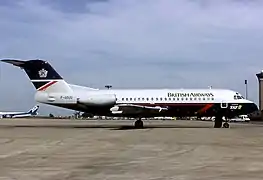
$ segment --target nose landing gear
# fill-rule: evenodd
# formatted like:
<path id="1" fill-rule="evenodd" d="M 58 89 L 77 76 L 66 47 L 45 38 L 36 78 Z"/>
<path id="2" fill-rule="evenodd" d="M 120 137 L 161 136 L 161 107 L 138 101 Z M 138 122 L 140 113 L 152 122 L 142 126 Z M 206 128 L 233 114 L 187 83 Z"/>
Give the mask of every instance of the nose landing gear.
<path id="1" fill-rule="evenodd" d="M 226 117 L 226 122 L 223 124 L 223 117 L 221 116 L 217 116 L 215 117 L 214 128 L 221 128 L 222 126 L 223 125 L 223 128 L 229 128 L 229 122 L 227 118 Z"/>
<path id="2" fill-rule="evenodd" d="M 226 121 L 223 125 L 224 128 L 229 128 L 229 123 L 227 122 Z"/>

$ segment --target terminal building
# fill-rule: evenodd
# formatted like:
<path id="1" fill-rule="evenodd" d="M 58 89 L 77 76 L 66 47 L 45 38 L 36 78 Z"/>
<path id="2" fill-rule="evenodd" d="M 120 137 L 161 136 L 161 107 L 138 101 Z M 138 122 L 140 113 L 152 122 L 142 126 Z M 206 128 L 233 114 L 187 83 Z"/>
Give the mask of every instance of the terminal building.
<path id="1" fill-rule="evenodd" d="M 258 79 L 258 84 L 259 90 L 258 88 L 259 96 L 259 111 L 254 113 L 250 118 L 253 122 L 253 120 L 257 120 L 258 122 L 258 120 L 263 121 L 263 69 L 262 71 L 256 74 L 256 75 Z"/>
<path id="2" fill-rule="evenodd" d="M 263 69 L 261 72 L 256 74 L 257 78 L 258 78 L 259 86 L 259 110 L 262 111 L 263 105 Z"/>

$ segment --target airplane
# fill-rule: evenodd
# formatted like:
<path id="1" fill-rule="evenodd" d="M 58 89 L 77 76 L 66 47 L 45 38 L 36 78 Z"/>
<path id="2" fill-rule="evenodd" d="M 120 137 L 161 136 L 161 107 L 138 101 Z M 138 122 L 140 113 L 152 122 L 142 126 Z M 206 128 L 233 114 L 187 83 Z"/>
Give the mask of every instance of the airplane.
<path id="1" fill-rule="evenodd" d="M 0 117 L 3 118 L 12 118 L 27 117 L 34 116 L 38 114 L 37 112 L 39 108 L 39 106 L 37 105 L 35 106 L 27 112 L 0 112 Z"/>
<path id="2" fill-rule="evenodd" d="M 98 89 L 82 86 L 67 83 L 57 71 L 47 61 L 39 59 L 22 60 L 12 59 L 3 59 L 0 61 L 19 67 L 25 71 L 34 86 L 36 90 L 35 99 L 37 102 L 73 110 L 91 114 L 96 116 L 128 117 L 137 119 L 134 124 L 135 128 L 144 128 L 142 118 L 153 117 L 172 117 L 179 117 L 200 116 L 211 117 L 215 116 L 214 128 L 230 128 L 227 120 L 223 125 L 223 118 L 230 119 L 239 115 L 246 115 L 254 112 L 258 110 L 257 105 L 253 102 L 244 98 L 239 92 L 227 89 L 141 89 Z"/>

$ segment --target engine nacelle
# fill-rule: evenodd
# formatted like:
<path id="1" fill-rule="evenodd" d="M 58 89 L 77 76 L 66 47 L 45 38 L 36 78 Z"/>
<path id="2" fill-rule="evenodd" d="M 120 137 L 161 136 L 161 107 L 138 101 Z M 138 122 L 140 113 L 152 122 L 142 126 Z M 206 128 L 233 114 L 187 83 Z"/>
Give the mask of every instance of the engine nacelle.
<path id="1" fill-rule="evenodd" d="M 61 93 L 57 92 L 53 93 L 48 93 L 44 91 L 37 91 L 35 95 L 35 99 L 37 102 L 51 104 L 75 104 L 77 103 L 77 99 L 75 95 L 74 94 L 66 93 Z"/>
<path id="2" fill-rule="evenodd" d="M 86 95 L 88 96 L 78 98 L 78 102 L 89 106 L 110 106 L 116 104 L 116 102 L 117 100 L 115 95 L 113 94 L 99 94 L 95 95 Z"/>

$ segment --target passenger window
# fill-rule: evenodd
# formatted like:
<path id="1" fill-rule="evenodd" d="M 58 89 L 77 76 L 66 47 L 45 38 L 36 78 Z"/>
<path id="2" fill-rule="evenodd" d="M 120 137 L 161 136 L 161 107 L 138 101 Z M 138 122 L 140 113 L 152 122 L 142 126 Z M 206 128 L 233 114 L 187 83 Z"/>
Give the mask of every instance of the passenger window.
<path id="1" fill-rule="evenodd" d="M 192 100 L 192 98 L 189 99 Z"/>
<path id="2" fill-rule="evenodd" d="M 187 98 L 184 100 L 188 100 L 188 98 Z"/>
<path id="3" fill-rule="evenodd" d="M 132 98 L 130 98 L 130 101 L 132 101 Z"/>
<path id="4" fill-rule="evenodd" d="M 169 101 L 171 101 L 171 98 L 169 98 Z"/>
<path id="5" fill-rule="evenodd" d="M 155 99 L 158 101 L 158 98 Z"/>
<path id="6" fill-rule="evenodd" d="M 126 98 L 126 101 L 128 101 L 128 98 Z"/>
<path id="7" fill-rule="evenodd" d="M 181 98 L 182 102 L 184 99 L 185 98 Z"/>
<path id="8" fill-rule="evenodd" d="M 205 98 L 202 99 L 205 100 Z"/>
<path id="9" fill-rule="evenodd" d="M 136 101 L 136 98 L 134 98 L 134 101 Z"/>
<path id="10" fill-rule="evenodd" d="M 196 100 L 196 98 L 193 99 Z"/>
<path id="11" fill-rule="evenodd" d="M 214 98 L 211 98 L 211 100 L 214 100 Z"/>
<path id="12" fill-rule="evenodd" d="M 124 98 L 122 98 L 122 101 L 124 101 Z"/>
<path id="13" fill-rule="evenodd" d="M 146 98 L 147 102 L 149 99 L 150 98 Z"/>
<path id="14" fill-rule="evenodd" d="M 201 100 L 201 98 L 198 99 Z"/>
<path id="15" fill-rule="evenodd" d="M 140 98 L 137 99 L 140 101 Z"/>
<path id="16" fill-rule="evenodd" d="M 160 101 L 162 101 L 162 98 L 160 98 Z"/>
<path id="17" fill-rule="evenodd" d="M 167 98 L 164 98 L 165 101 L 167 101 Z"/>
<path id="18" fill-rule="evenodd" d="M 181 99 L 177 98 L 178 101 Z"/>
<path id="19" fill-rule="evenodd" d="M 141 99 L 144 101 L 144 98 Z"/>
<path id="20" fill-rule="evenodd" d="M 154 99 L 155 98 L 151 98 L 152 102 Z"/>

